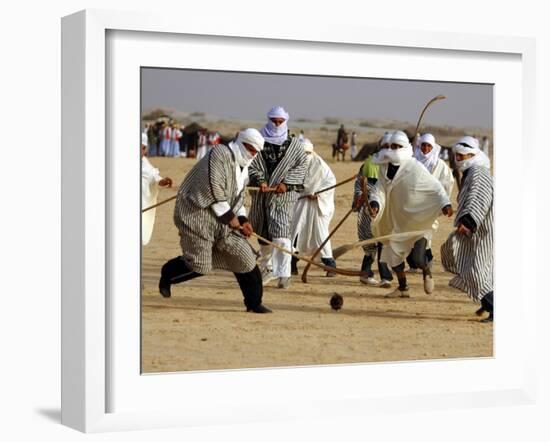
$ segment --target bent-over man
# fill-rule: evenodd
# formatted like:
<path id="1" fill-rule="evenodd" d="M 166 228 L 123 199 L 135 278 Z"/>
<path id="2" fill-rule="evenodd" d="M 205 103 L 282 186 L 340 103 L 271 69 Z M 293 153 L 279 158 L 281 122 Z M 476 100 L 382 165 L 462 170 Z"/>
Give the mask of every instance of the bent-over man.
<path id="1" fill-rule="evenodd" d="M 204 158 L 195 165 L 185 178 L 178 192 L 174 215 L 174 222 L 179 231 L 182 255 L 169 261 L 162 267 L 159 290 L 162 295 L 167 298 L 171 296 L 171 285 L 186 281 L 206 274 L 213 269 L 223 269 L 234 273 L 244 297 L 244 303 L 248 312 L 267 313 L 272 311 L 262 304 L 263 289 L 260 270 L 256 264 L 256 255 L 245 237 L 249 237 L 254 232 L 246 216 L 243 191 L 248 177 L 248 167 L 255 156 L 263 149 L 264 139 L 256 129 L 248 129 L 239 133 L 237 138 L 226 146 L 222 144 L 213 147 Z"/>

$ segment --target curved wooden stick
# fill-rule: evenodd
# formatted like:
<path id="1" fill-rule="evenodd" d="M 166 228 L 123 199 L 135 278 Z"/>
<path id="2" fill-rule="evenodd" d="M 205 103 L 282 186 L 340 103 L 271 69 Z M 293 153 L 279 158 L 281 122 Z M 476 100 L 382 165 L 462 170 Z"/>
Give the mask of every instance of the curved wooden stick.
<path id="1" fill-rule="evenodd" d="M 418 132 L 418 130 L 420 126 L 420 124 L 424 114 L 428 108 L 432 104 L 436 101 L 441 100 L 446 98 L 446 97 L 442 95 L 438 95 L 430 100 L 425 106 L 421 114 L 417 123 L 415 131 L 413 135 L 415 137 Z"/>
<path id="2" fill-rule="evenodd" d="M 144 209 L 142 209 L 142 213 L 154 208 L 155 208 L 168 202 L 177 198 L 177 194 L 173 196 L 154 205 L 148 207 Z"/>
<path id="3" fill-rule="evenodd" d="M 157 207 L 164 204 L 177 198 L 177 194 L 173 196 L 154 205 L 148 207 L 144 209 L 142 209 L 142 213 Z M 258 191 L 259 191 L 260 187 L 246 187 L 247 190 Z M 269 192 L 274 192 L 275 190 L 274 188 L 270 188 L 266 191 Z"/>
<path id="4" fill-rule="evenodd" d="M 299 259 L 304 261 L 321 268 L 325 270 L 347 276 L 360 276 L 364 275 L 364 272 L 339 268 L 335 268 L 327 266 L 321 263 L 316 262 L 309 258 L 298 254 L 288 250 L 272 242 L 253 232 L 251 235 L 264 242 L 278 249 Z"/>
<path id="5" fill-rule="evenodd" d="M 339 186 L 347 183 L 351 181 L 356 178 L 356 175 L 353 176 L 341 182 L 334 185 L 320 190 L 314 193 L 313 195 L 317 195 L 324 192 L 335 188 Z M 304 195 L 302 196 L 301 196 L 297 199 L 302 199 L 307 197 L 311 195 Z"/>
<path id="6" fill-rule="evenodd" d="M 422 231 L 415 231 L 392 234 L 382 236 L 365 240 L 361 240 L 354 243 L 342 245 L 333 250 L 333 255 L 334 259 L 336 259 L 354 248 L 367 245 L 394 239 L 403 239 L 415 236 L 423 236 L 432 230 L 424 230 Z"/>
<path id="7" fill-rule="evenodd" d="M 314 253 L 309 260 L 306 260 L 308 263 L 304 269 L 301 278 L 303 283 L 307 283 L 307 273 L 316 256 L 320 253 L 322 249 L 329 240 L 345 221 L 354 210 L 352 207 L 345 215 L 328 236 L 318 248 Z M 329 271 L 337 273 L 335 269 L 331 267 L 325 266 L 331 270 L 327 270 Z"/>
<path id="8" fill-rule="evenodd" d="M 249 186 L 251 187 L 247 187 L 244 189 L 251 191 L 260 191 L 260 187 L 255 187 Z M 268 188 L 264 193 L 271 192 L 275 192 L 277 188 L 269 187 Z"/>

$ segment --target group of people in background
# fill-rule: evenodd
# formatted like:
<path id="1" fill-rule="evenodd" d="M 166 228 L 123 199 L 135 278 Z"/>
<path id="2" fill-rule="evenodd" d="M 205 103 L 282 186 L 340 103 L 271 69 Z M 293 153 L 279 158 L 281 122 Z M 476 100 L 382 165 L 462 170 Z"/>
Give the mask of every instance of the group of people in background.
<path id="1" fill-rule="evenodd" d="M 262 303 L 263 286 L 275 279 L 279 289 L 288 289 L 292 273 L 297 274 L 297 260 L 292 258 L 293 253 L 308 255 L 320 248 L 321 261 L 330 269 L 337 269 L 328 237 L 330 221 L 334 213 L 334 190 L 318 192 L 336 185 L 336 179 L 329 166 L 315 151 L 313 143 L 301 132 L 299 136 L 292 136 L 288 129 L 289 114 L 282 106 L 274 106 L 267 114 L 267 123 L 259 130 L 251 128 L 239 132 L 233 140 L 225 144 L 218 141 L 211 150 L 197 149 L 197 157 L 208 157 L 208 161 L 199 161 L 186 176 L 178 191 L 174 220 L 179 232 L 182 255 L 170 260 L 162 267 L 159 289 L 163 297 L 171 297 L 171 285 L 204 275 L 214 269 L 233 271 L 242 293 L 247 311 L 258 313 L 272 312 Z M 454 213 L 451 197 L 454 180 L 452 171 L 441 157 L 442 149 L 432 134 L 418 135 L 411 141 L 403 131 L 386 133 L 379 141 L 376 151 L 363 162 L 356 177 L 352 207 L 358 213 L 357 232 L 360 241 L 386 236 L 390 240 L 365 246 L 360 282 L 368 285 L 391 288 L 395 274 L 398 288 L 387 294 L 388 299 L 410 297 L 405 263 L 422 273 L 424 292 L 429 295 L 434 292 L 432 239 L 440 214 L 451 218 Z M 476 138 L 466 136 L 455 143 L 452 149 L 456 166 L 462 177 L 453 232 L 440 249 L 443 268 L 456 275 L 449 284 L 465 292 L 482 307 L 476 313 L 488 312 L 487 323 L 493 320 L 492 240 L 493 236 L 492 199 L 493 191 L 489 160 Z M 249 185 L 252 197 L 249 214 L 244 206 L 244 192 Z M 246 239 L 257 236 L 261 248 L 257 253 Z M 355 132 L 349 140 L 341 135 L 345 130 L 342 125 L 339 142 L 356 143 Z M 381 281 L 376 280 L 372 267 L 377 260 Z M 198 146 L 208 146 L 207 134 L 201 134 Z"/>
<path id="2" fill-rule="evenodd" d="M 187 131 L 185 125 L 179 125 L 173 121 L 161 121 L 153 123 L 147 123 L 141 135 L 146 137 L 147 145 L 147 156 L 152 157 L 158 156 L 167 157 L 184 157 L 201 159 L 205 155 L 209 148 L 221 142 L 221 135 L 216 131 L 210 132 L 205 128 L 196 128 L 191 132 Z"/>

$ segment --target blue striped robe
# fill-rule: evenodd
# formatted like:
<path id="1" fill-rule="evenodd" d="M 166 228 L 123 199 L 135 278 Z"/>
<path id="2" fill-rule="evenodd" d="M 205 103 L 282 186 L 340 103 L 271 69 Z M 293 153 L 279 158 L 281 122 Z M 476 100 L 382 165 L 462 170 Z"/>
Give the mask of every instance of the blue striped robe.
<path id="1" fill-rule="evenodd" d="M 251 186 L 258 186 L 265 181 L 271 188 L 282 182 L 289 186 L 295 187 L 296 191 L 292 190 L 279 194 L 272 192 L 267 193 L 253 192 L 249 218 L 255 232 L 267 239 L 284 238 L 290 239 L 295 204 L 306 177 L 308 165 L 303 142 L 297 138 L 291 138 L 290 143 L 286 149 L 284 156 L 280 161 L 271 174 L 269 174 L 264 156 L 266 147 L 260 154 L 256 155 L 249 168 L 249 178 Z"/>
<path id="2" fill-rule="evenodd" d="M 215 203 L 227 201 L 235 215 L 244 203 L 244 195 L 242 191 L 237 194 L 236 163 L 232 151 L 226 146 L 220 144 L 212 148 L 191 170 L 186 176 L 178 191 L 174 214 L 174 222 L 179 231 L 181 248 L 187 264 L 195 272 L 206 274 L 214 268 L 239 273 L 250 272 L 255 268 L 257 257 L 251 246 L 244 237 L 219 221 L 211 207 Z"/>
<path id="3" fill-rule="evenodd" d="M 455 232 L 451 233 L 446 241 L 441 247 L 442 266 L 448 271 L 456 275 L 448 284 L 453 287 L 465 292 L 475 301 L 480 301 L 483 296 L 489 292 L 493 291 L 493 231 L 494 227 L 493 208 L 493 180 L 489 170 L 481 166 L 472 166 L 464 173 L 458 198 L 458 207 L 454 226 L 458 226 L 460 218 L 468 214 L 474 219 L 477 228 L 470 237 Z"/>

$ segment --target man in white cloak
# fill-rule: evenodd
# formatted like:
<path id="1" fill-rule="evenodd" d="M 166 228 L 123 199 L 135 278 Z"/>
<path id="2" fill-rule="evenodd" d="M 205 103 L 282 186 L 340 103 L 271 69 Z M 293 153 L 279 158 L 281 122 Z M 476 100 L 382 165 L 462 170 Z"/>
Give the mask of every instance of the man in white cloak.
<path id="1" fill-rule="evenodd" d="M 308 139 L 304 139 L 304 150 L 308 158 L 308 167 L 304 187 L 294 208 L 291 238 L 296 252 L 308 255 L 312 255 L 329 235 L 329 225 L 335 211 L 334 200 L 334 188 L 315 196 L 315 192 L 336 185 L 336 178 L 327 163 L 315 152 L 312 142 Z M 320 254 L 322 262 L 329 267 L 336 267 L 332 252 L 331 244 L 329 240 L 321 250 Z M 296 260 L 293 256 L 292 263 L 293 273 L 297 274 Z M 331 272 L 327 272 L 327 276 L 336 276 Z"/>
<path id="2" fill-rule="evenodd" d="M 384 244 L 381 253 L 381 261 L 387 263 L 395 271 L 399 284 L 398 288 L 386 297 L 409 297 L 404 261 L 416 241 L 421 238 L 431 239 L 432 225 L 441 212 L 447 216 L 452 216 L 453 212 L 449 198 L 440 182 L 421 164 L 414 159 L 412 147 L 406 134 L 399 130 L 392 134 L 389 149 L 383 149 L 375 155 L 374 162 L 380 165 L 379 178 L 373 190 L 369 195 L 370 215 L 374 217 L 372 228 L 375 236 L 421 231 L 426 232 L 417 236 L 406 236 L 391 240 Z M 424 291 L 428 294 L 433 292 L 434 284 L 430 268 L 425 261 L 425 250 L 423 250 L 418 263 L 423 272 L 424 284 Z"/>
<path id="3" fill-rule="evenodd" d="M 451 170 L 444 161 L 440 157 L 441 147 L 436 141 L 434 136 L 430 132 L 418 137 L 414 153 L 415 158 L 426 167 L 426 168 L 443 186 L 448 196 L 450 199 L 454 183 L 454 178 Z M 420 268 L 416 266 L 413 256 L 415 253 L 421 253 L 421 249 L 425 249 L 427 263 L 431 265 L 433 259 L 433 255 L 431 249 L 431 241 L 426 244 L 424 239 L 420 239 L 415 244 L 412 251 L 407 258 L 407 262 L 410 268 L 408 272 L 415 273 L 417 270 L 421 272 Z M 433 231 L 437 230 L 440 222 L 436 220 L 433 225 Z"/>
<path id="4" fill-rule="evenodd" d="M 453 148 L 458 167 L 462 173 L 462 179 L 455 222 L 456 231 L 452 232 L 441 248 L 442 265 L 448 271 L 456 275 L 449 283 L 449 285 L 467 293 L 474 302 L 481 302 L 481 308 L 475 313 L 480 316 L 486 311 L 490 315 L 481 322 L 493 322 L 493 231 L 494 227 L 493 208 L 493 181 L 490 171 L 490 160 L 479 147 L 479 141 L 469 135 L 459 140 Z"/>
<path id="5" fill-rule="evenodd" d="M 156 204 L 159 190 L 159 187 L 171 187 L 173 181 L 169 178 L 162 178 L 158 169 L 151 164 L 146 156 L 148 142 L 146 134 L 142 134 L 141 149 L 141 160 L 142 164 L 141 183 L 141 202 L 142 210 Z M 142 213 L 142 245 L 147 245 L 151 239 L 155 219 L 156 209 L 154 208 Z"/>

